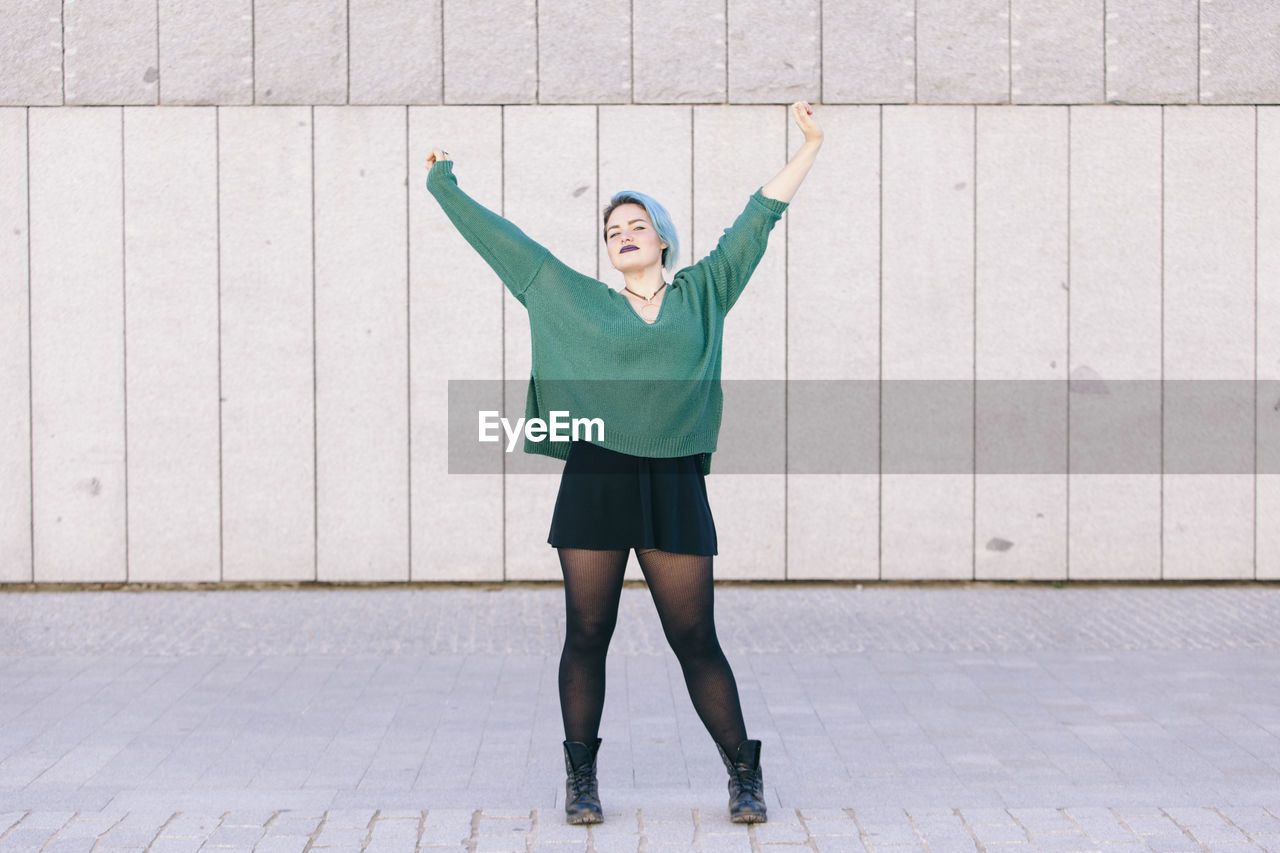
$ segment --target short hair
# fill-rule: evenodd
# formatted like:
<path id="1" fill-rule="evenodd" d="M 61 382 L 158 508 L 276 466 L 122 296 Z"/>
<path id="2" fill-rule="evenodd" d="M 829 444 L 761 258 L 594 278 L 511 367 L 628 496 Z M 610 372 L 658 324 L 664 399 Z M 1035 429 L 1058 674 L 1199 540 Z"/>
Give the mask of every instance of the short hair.
<path id="1" fill-rule="evenodd" d="M 646 194 L 635 191 L 625 190 L 614 194 L 603 212 L 603 221 L 605 225 L 604 238 L 607 243 L 607 226 L 609 218 L 615 208 L 623 204 L 630 203 L 637 204 L 644 208 L 661 241 L 667 243 L 667 248 L 662 250 L 661 262 L 663 267 L 669 271 L 675 269 L 679 253 L 679 243 L 676 229 L 667 210 L 658 202 Z"/>

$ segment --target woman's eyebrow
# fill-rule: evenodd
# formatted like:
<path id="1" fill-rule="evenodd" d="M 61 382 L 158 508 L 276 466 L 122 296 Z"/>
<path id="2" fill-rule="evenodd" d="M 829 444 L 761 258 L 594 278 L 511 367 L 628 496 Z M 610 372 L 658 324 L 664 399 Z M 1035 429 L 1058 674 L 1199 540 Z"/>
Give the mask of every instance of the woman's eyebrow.
<path id="1" fill-rule="evenodd" d="M 629 224 L 639 222 L 647 224 L 647 220 L 643 219 L 634 219 L 627 222 Z M 607 230 L 611 230 L 615 228 L 619 228 L 621 226 L 616 223 L 610 226 L 609 226 Z"/>

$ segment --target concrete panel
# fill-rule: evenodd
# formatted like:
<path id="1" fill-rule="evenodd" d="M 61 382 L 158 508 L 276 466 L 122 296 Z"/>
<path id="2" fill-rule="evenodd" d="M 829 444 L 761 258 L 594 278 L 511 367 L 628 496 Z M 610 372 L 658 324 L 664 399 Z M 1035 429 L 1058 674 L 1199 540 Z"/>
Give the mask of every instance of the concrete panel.
<path id="1" fill-rule="evenodd" d="M 1005 103 L 1010 100 L 1009 37 L 1009 0 L 977 0 L 961 4 L 945 0 L 917 0 L 916 53 L 916 100 L 921 103 Z"/>
<path id="2" fill-rule="evenodd" d="M 350 47 L 350 102 L 354 104 L 439 104 L 442 98 L 442 74 L 443 68 L 441 14 L 442 0 L 427 0 L 415 3 L 388 3 L 377 0 L 354 0 L 349 5 Z"/>
<path id="3" fill-rule="evenodd" d="M 1207 104 L 1275 104 L 1280 102 L 1280 15 L 1280 4 L 1253 0 L 1202 0 L 1200 7 L 1200 102 Z"/>
<path id="4" fill-rule="evenodd" d="M 214 108 L 126 108 L 124 118 L 127 385 L 130 579 L 141 581 L 216 581 L 220 579 L 219 381 L 218 324 L 217 119 Z"/>
<path id="5" fill-rule="evenodd" d="M 505 109 L 504 144 L 504 215 L 568 266 L 587 275 L 597 275 L 598 210 L 596 108 L 585 106 L 518 106 Z M 525 454 L 518 448 L 515 452 L 527 457 L 516 464 L 521 469 L 547 473 L 506 473 L 506 579 L 557 579 L 562 575 L 554 551 L 546 542 L 563 462 L 546 457 Z M 504 287 L 505 386 L 503 412 L 522 415 L 531 364 L 531 344 L 527 312 Z"/>
<path id="6" fill-rule="evenodd" d="M 1016 103 L 1097 103 L 1103 99 L 1103 38 L 1104 0 L 1085 0 L 1065 4 L 1054 0 L 1012 0 L 1011 40 L 1011 100 Z"/>
<path id="7" fill-rule="evenodd" d="M 312 125 L 310 108 L 229 107 L 220 109 L 220 219 L 224 580 L 311 579 L 315 577 L 315 467 L 312 184 Z"/>
<path id="8" fill-rule="evenodd" d="M 26 0 L 5 9 L 5 26 L 0 29 L 0 105 L 46 105 L 61 104 L 63 99 L 62 10 L 60 0 Z"/>
<path id="9" fill-rule="evenodd" d="M 694 108 L 693 237 L 686 261 L 695 262 L 709 253 L 746 205 L 750 196 L 785 165 L 787 152 L 787 126 L 792 120 L 786 107 L 763 107 L 700 106 Z M 782 579 L 785 567 L 785 474 L 717 474 L 715 455 L 706 485 L 716 521 L 719 544 L 718 577 Z M 769 248 L 752 275 L 749 284 L 726 318 L 723 338 L 722 379 L 728 381 L 786 379 L 785 329 L 787 220 L 785 214 L 769 234 Z M 781 423 L 785 415 L 785 402 L 779 393 L 776 403 L 759 402 L 755 412 L 734 401 L 744 395 L 727 388 L 721 434 L 742 418 Z M 761 466 L 782 473 L 783 446 L 761 450 Z"/>
<path id="10" fill-rule="evenodd" d="M 1161 378 L 1161 116 L 1159 107 L 1094 107 L 1071 109 L 1070 378 L 1078 383 L 1069 395 L 1069 452 L 1073 467 L 1069 485 L 1069 576 L 1074 579 L 1155 579 L 1160 577 L 1161 482 L 1157 470 L 1117 473 L 1114 468 L 1077 473 L 1081 452 L 1095 450 L 1106 437 L 1087 432 L 1080 415 L 1121 399 L 1126 380 L 1153 382 Z M 1158 421 L 1152 443 L 1159 444 Z"/>
<path id="11" fill-rule="evenodd" d="M 447 3 L 444 8 L 444 101 L 449 104 L 486 104 L 529 103 L 536 100 L 538 83 L 537 0 L 493 0 L 486 3 Z"/>
<path id="12" fill-rule="evenodd" d="M 342 104 L 348 100 L 347 0 L 254 0 L 254 104 Z"/>
<path id="13" fill-rule="evenodd" d="M 493 211 L 502 212 L 502 109 L 497 107 L 410 107 L 410 345 L 411 360 L 412 580 L 499 580 L 503 579 L 504 515 L 502 474 L 448 473 L 448 380 L 487 382 L 492 389 L 492 409 L 501 409 L 503 298 L 507 292 L 495 274 L 453 226 L 425 186 L 425 160 L 434 146 L 449 151 L 460 189 Z M 524 308 L 512 300 L 518 318 L 524 320 Z"/>
<path id="14" fill-rule="evenodd" d="M 1054 107 L 981 107 L 977 109 L 976 376 L 981 384 L 977 399 L 977 462 L 975 514 L 975 577 L 982 579 L 1061 579 L 1066 577 L 1066 385 L 1056 394 L 1047 383 L 1067 378 L 1067 198 L 1068 110 Z M 1034 472 L 985 473 L 984 461 L 1012 447 L 1024 448 L 1053 466 Z M 1026 429 L 1024 441 L 1011 440 L 1014 429 Z"/>
<path id="15" fill-rule="evenodd" d="M 733 103 L 789 103 L 798 100 L 819 101 L 821 97 L 821 23 L 818 0 L 792 0 L 783 4 L 769 0 L 733 0 L 728 6 L 728 83 L 729 101 Z"/>
<path id="16" fill-rule="evenodd" d="M 692 212 L 692 108 L 685 106 L 601 106 L 599 112 L 599 212 L 608 204 L 613 194 L 622 190 L 637 190 L 656 198 L 670 213 L 681 243 L 676 270 L 696 261 L 690 255 Z M 599 278 L 613 288 L 621 290 L 624 282 L 620 273 L 613 268 L 598 227 L 596 243 Z M 627 579 L 643 579 L 633 551 L 627 569 Z M 664 145 L 653 146 L 652 139 L 664 139 Z M 597 212 L 596 225 L 603 224 Z M 672 273 L 663 272 L 669 282 Z"/>
<path id="17" fill-rule="evenodd" d="M 1257 330 L 1280 328 L 1280 107 L 1257 107 L 1257 116 Z M 1280 518 L 1280 338 L 1273 333 L 1257 337 L 1257 377 L 1260 382 L 1257 404 L 1259 447 L 1255 520 Z M 1280 525 L 1256 523 L 1256 578 L 1280 579 Z"/>
<path id="18" fill-rule="evenodd" d="M 973 476 L 964 469 L 972 464 L 972 414 L 955 401 L 972 397 L 974 321 L 973 310 L 974 109 L 967 107 L 885 106 L 883 113 L 883 163 L 882 376 L 893 384 L 884 390 L 882 435 L 886 464 L 882 480 L 881 572 L 883 578 L 971 578 L 973 570 Z M 939 414 L 947 418 L 945 439 L 954 449 L 949 461 L 905 474 L 895 460 L 922 442 L 909 432 L 919 424 L 904 401 L 914 385 L 903 380 L 930 380 L 938 400 L 950 401 Z M 925 448 L 930 457 L 943 449 Z"/>
<path id="19" fill-rule="evenodd" d="M 1197 68 L 1198 0 L 1107 0 L 1105 21 L 1106 79 L 1106 100 L 1115 103 L 1194 103 L 1197 98 Z"/>
<path id="20" fill-rule="evenodd" d="M 726 77 L 725 4 L 722 0 L 656 0 L 633 5 L 632 35 L 633 99 L 637 102 L 723 102 L 726 98 Z"/>
<path id="21" fill-rule="evenodd" d="M 254 41 L 252 0 L 206 0 L 197 4 L 184 0 L 159 0 L 159 51 L 163 64 L 159 82 L 161 102 L 167 104 L 249 104 L 253 102 Z"/>
<path id="22" fill-rule="evenodd" d="M 915 1 L 910 0 L 849 0 L 841 3 L 823 3 L 822 8 L 822 102 L 827 103 L 909 103 L 915 99 Z"/>
<path id="23" fill-rule="evenodd" d="M 787 280 L 796 284 L 788 288 L 786 312 L 787 379 L 791 387 L 787 400 L 787 434 L 788 446 L 786 560 L 788 578 L 876 578 L 879 573 L 879 476 L 874 469 L 853 473 L 818 473 L 829 440 L 833 457 L 849 447 L 844 409 L 829 398 L 851 387 L 840 380 L 857 381 L 856 388 L 870 392 L 879 376 L 880 246 L 879 190 L 880 186 L 879 107 L 827 106 L 814 111 L 826 134 L 823 147 L 787 215 Z M 803 135 L 793 123 L 789 127 L 789 148 L 793 152 L 803 144 Z"/>
<path id="24" fill-rule="evenodd" d="M 317 577 L 321 580 L 407 580 L 409 576 L 409 460 L 406 233 L 406 121 L 403 107 L 320 107 L 315 110 Z"/>
<path id="25" fill-rule="evenodd" d="M 0 314 L 0 398 L 8 402 L 0 412 L 0 581 L 32 581 L 30 395 L 27 180 L 27 110 L 20 108 L 0 108 L 0 304 L 6 307 Z"/>
<path id="26" fill-rule="evenodd" d="M 631 0 L 602 0 L 586 7 L 572 0 L 543 0 L 538 5 L 538 102 L 543 103 L 625 103 L 631 100 Z"/>
<path id="27" fill-rule="evenodd" d="M 126 521 L 121 150 L 121 112 L 120 108 L 66 109 L 32 109 L 29 116 L 31 265 L 30 275 L 34 560 L 35 581 L 127 581 L 125 542 Z"/>
<path id="28" fill-rule="evenodd" d="M 694 107 L 694 147 L 693 238 L 686 261 L 693 264 L 713 249 L 720 236 L 743 210 L 751 194 L 774 177 L 787 161 L 787 131 L 792 120 L 787 107 L 748 107 L 704 106 Z M 769 234 L 769 249 L 755 270 L 748 285 L 726 319 L 723 376 L 728 379 L 781 379 L 785 377 L 786 238 L 788 227 L 785 213 Z"/>
<path id="29" fill-rule="evenodd" d="M 96 2 L 71 0 L 63 3 L 63 33 L 65 65 L 65 104 L 154 104 L 158 102 L 157 82 L 158 77 L 156 4 L 150 0 L 100 0 Z"/>
<path id="30" fill-rule="evenodd" d="M 1190 409 L 1175 410 L 1168 399 L 1165 408 L 1166 470 L 1163 489 L 1164 511 L 1164 578 L 1252 578 L 1254 574 L 1253 390 L 1244 383 L 1254 378 L 1255 283 L 1254 252 L 1255 204 L 1255 110 L 1248 107 L 1190 107 L 1165 107 L 1164 152 L 1164 378 L 1168 380 L 1196 380 L 1195 386 L 1184 384 L 1166 391 L 1166 397 L 1191 390 Z M 1173 451 L 1178 431 L 1185 433 L 1191 417 L 1202 423 L 1235 408 L 1192 388 L 1203 385 L 1205 391 L 1220 389 L 1244 407 L 1237 422 L 1246 429 L 1229 436 L 1225 431 L 1213 436 L 1214 445 L 1230 445 L 1243 464 L 1239 473 L 1228 473 L 1213 465 L 1211 474 L 1170 473 L 1178 464 Z M 1193 463 L 1208 464 L 1206 449 L 1192 452 Z"/>

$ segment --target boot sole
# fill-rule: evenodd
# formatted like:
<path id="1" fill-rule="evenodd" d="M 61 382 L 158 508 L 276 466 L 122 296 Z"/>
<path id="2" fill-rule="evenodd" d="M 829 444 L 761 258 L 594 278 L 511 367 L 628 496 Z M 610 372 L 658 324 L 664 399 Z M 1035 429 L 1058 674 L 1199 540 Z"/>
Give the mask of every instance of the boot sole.
<path id="1" fill-rule="evenodd" d="M 763 814 L 746 814 L 731 817 L 731 822 L 740 824 L 759 823 L 763 823 L 767 822 L 767 816 Z"/>
<path id="2" fill-rule="evenodd" d="M 603 822 L 603 816 L 588 814 L 587 815 L 571 816 L 567 816 L 566 822 L 571 825 L 596 824 Z"/>

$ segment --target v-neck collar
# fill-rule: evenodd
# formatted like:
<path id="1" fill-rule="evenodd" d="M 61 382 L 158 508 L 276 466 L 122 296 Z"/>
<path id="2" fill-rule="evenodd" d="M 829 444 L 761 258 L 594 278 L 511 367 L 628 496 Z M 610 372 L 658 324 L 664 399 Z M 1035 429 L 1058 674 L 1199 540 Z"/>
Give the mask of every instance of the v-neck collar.
<path id="1" fill-rule="evenodd" d="M 658 324 L 663 318 L 666 304 L 675 285 L 674 280 L 665 284 L 665 292 L 658 307 L 658 313 L 652 322 L 647 321 L 632 304 L 625 290 L 617 290 L 611 287 L 610 290 L 623 300 L 626 310 L 645 326 L 653 326 Z"/>

